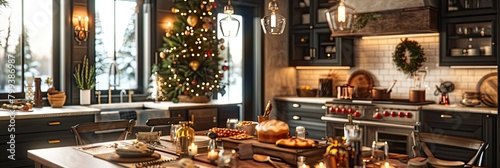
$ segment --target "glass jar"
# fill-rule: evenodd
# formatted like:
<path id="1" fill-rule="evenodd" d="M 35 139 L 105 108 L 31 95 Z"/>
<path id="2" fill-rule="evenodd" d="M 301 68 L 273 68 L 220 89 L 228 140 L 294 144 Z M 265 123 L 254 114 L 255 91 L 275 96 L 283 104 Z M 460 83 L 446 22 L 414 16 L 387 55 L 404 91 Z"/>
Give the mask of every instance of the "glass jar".
<path id="1" fill-rule="evenodd" d="M 220 168 L 236 168 L 238 167 L 236 155 L 236 151 L 234 150 L 223 150 L 219 152 L 218 161 L 217 167 Z"/>
<path id="2" fill-rule="evenodd" d="M 297 126 L 295 132 L 296 138 L 298 138 L 305 139 L 306 137 L 306 131 L 304 127 L 302 126 Z"/>
<path id="3" fill-rule="evenodd" d="M 194 129 L 190 127 L 190 123 L 186 121 L 181 121 L 181 128 L 180 128 L 176 131 L 177 139 L 176 145 L 180 150 L 179 154 L 180 154 L 181 157 L 189 157 L 188 151 L 189 145 L 194 142 L 194 137 L 195 133 Z"/>

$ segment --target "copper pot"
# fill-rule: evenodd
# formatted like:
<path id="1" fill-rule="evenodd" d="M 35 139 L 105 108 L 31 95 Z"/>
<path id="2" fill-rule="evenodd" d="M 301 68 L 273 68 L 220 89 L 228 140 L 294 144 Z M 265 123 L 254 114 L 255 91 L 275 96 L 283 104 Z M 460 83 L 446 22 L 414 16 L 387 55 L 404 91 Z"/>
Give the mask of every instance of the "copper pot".
<path id="1" fill-rule="evenodd" d="M 373 87 L 371 91 L 372 99 L 375 100 L 390 100 L 390 91 L 388 94 L 387 88 L 381 87 L 374 87 L 374 89 Z"/>

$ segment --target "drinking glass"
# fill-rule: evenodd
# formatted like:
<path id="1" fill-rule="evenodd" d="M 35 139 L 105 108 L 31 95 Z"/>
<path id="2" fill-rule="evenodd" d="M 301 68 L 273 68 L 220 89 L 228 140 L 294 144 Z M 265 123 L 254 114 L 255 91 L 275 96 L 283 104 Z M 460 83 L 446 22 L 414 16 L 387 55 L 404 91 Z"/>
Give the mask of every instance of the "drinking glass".
<path id="1" fill-rule="evenodd" d="M 230 129 L 238 129 L 236 128 L 239 121 L 237 118 L 228 118 L 226 123 L 226 127 Z"/>
<path id="2" fill-rule="evenodd" d="M 223 150 L 219 152 L 218 163 L 218 168 L 236 168 L 238 167 L 236 155 L 236 151 L 234 150 Z"/>
<path id="3" fill-rule="evenodd" d="M 389 159 L 388 154 L 389 146 L 388 148 L 388 144 L 385 140 L 385 142 L 380 142 L 374 141 L 372 142 L 372 146 L 371 157 L 373 162 L 382 161 Z"/>
<path id="4" fill-rule="evenodd" d="M 177 124 L 173 124 L 171 125 L 170 134 L 170 139 L 173 144 L 177 144 L 177 140 L 178 140 L 176 133 L 178 129 L 179 130 L 181 127 L 181 125 Z M 177 145 L 175 145 L 176 147 L 176 152 L 180 152 L 180 148 L 178 149 L 177 150 Z"/>

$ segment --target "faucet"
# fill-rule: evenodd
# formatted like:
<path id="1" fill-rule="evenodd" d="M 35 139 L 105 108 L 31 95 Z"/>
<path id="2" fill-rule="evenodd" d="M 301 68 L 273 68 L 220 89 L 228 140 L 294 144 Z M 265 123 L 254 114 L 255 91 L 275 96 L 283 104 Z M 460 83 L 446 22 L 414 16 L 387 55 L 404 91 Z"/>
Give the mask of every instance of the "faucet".
<path id="1" fill-rule="evenodd" d="M 117 65 L 116 61 L 113 61 L 110 65 L 110 67 L 108 77 L 108 103 L 111 104 L 112 102 L 112 96 L 111 87 L 119 87 L 120 85 L 120 75 L 117 70 Z M 118 79 L 116 77 L 116 75 L 118 75 Z M 112 83 L 111 81 L 113 81 L 113 85 Z M 113 76 L 113 78 L 110 77 Z M 118 80 L 118 84 L 117 81 L 117 79 Z"/>
<path id="2" fill-rule="evenodd" d="M 129 90 L 129 94 L 128 101 L 130 104 L 132 101 L 132 96 L 134 93 L 134 91 L 133 90 Z"/>
<path id="3" fill-rule="evenodd" d="M 122 89 L 120 93 L 120 103 L 123 103 L 123 96 L 126 95 L 127 95 L 127 94 L 126 90 Z"/>

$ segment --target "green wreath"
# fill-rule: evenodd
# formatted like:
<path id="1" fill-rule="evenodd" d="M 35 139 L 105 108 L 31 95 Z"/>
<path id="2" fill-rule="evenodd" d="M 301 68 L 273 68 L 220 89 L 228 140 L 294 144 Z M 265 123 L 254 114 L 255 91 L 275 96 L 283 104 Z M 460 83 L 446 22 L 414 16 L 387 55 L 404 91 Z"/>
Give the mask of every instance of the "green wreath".
<path id="1" fill-rule="evenodd" d="M 421 66 L 422 68 L 422 63 L 426 61 L 426 58 L 422 47 L 416 41 L 405 38 L 401 40 L 401 44 L 400 42 L 396 47 L 395 51 L 393 54 L 393 61 L 396 65 L 399 71 L 403 71 L 403 73 L 411 77 L 415 71 L 416 72 Z M 406 53 L 408 51 L 409 56 L 407 58 Z"/>

